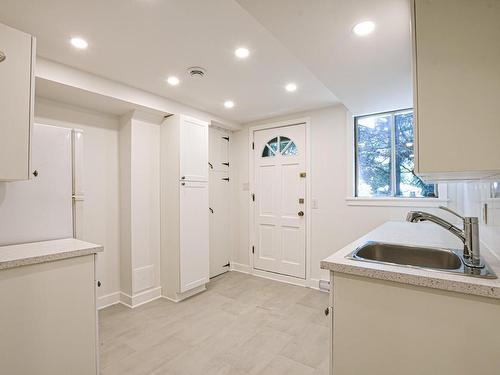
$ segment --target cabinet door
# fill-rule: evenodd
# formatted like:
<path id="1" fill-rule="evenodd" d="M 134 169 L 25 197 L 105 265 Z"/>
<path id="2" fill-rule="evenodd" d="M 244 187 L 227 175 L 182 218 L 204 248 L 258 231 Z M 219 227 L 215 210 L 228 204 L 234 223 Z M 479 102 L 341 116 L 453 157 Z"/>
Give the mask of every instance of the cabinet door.
<path id="1" fill-rule="evenodd" d="M 500 100 L 500 2 L 488 0 L 443 0 L 437 1 L 415 0 L 413 12 L 414 22 L 414 52 L 416 93 L 414 97 L 415 103 L 417 153 L 416 157 L 418 174 L 445 179 L 446 175 L 464 178 L 476 178 L 492 175 L 494 171 L 500 171 L 500 117 L 496 111 Z"/>
<path id="2" fill-rule="evenodd" d="M 225 172 L 212 171 L 210 174 L 209 190 L 210 200 L 210 207 L 213 211 L 210 211 L 210 277 L 216 276 L 229 270 L 228 264 L 230 260 L 230 251 L 231 233 L 229 229 L 231 224 L 230 219 L 230 202 L 229 198 L 230 194 L 228 174 Z"/>
<path id="3" fill-rule="evenodd" d="M 34 39 L 29 35 L 4 25 L 0 23 L 0 61 L 0 80 L 2 89 L 0 91 L 0 180 L 6 181 L 19 180 L 27 180 L 29 176 L 30 130 L 32 121 L 34 84 L 33 73 Z"/>
<path id="4" fill-rule="evenodd" d="M 209 160 L 212 166 L 211 170 L 216 171 L 221 171 L 228 172 L 229 168 L 229 132 L 224 130 L 211 127 L 209 131 Z"/>
<path id="5" fill-rule="evenodd" d="M 182 293 L 202 285 L 209 281 L 209 210 L 208 182 L 181 182 L 180 194 L 180 293 Z"/>
<path id="6" fill-rule="evenodd" d="M 0 271 L 0 299 L 3 303 L 0 312 L 0 330 L 2 337 L 0 345 L 1 374 L 71 375 L 89 375 L 97 374 L 97 320 L 95 300 L 95 277 L 94 254 L 80 257 L 66 259 L 4 270 Z"/>
<path id="7" fill-rule="evenodd" d="M 183 116 L 181 120 L 180 138 L 180 171 L 181 179 L 188 181 L 208 181 L 208 123 L 188 117 Z"/>

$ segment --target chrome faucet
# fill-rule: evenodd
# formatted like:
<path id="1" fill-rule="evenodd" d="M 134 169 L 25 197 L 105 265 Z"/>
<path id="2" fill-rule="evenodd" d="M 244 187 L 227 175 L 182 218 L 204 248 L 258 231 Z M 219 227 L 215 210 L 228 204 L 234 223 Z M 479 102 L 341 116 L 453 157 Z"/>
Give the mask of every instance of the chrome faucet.
<path id="1" fill-rule="evenodd" d="M 421 211 L 412 211 L 408 212 L 406 219 L 409 222 L 415 223 L 423 221 L 430 221 L 444 228 L 459 238 L 464 244 L 463 257 L 465 265 L 472 268 L 483 268 L 484 264 L 481 262 L 479 245 L 479 234 L 478 217 L 464 217 L 452 210 L 446 207 L 440 206 L 439 208 L 444 210 L 462 219 L 463 223 L 463 230 L 445 220 L 439 217 L 429 213 Z"/>

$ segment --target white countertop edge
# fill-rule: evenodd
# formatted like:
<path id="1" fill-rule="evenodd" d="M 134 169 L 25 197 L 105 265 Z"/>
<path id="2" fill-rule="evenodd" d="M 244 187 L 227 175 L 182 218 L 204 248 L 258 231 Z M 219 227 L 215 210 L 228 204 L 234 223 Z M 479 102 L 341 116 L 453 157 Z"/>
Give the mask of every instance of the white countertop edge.
<path id="1" fill-rule="evenodd" d="M 37 242 L 13 245 L 0 246 L 0 270 L 48 262 L 87 255 L 104 251 L 103 246 L 87 242 L 72 238 Z"/>
<path id="2" fill-rule="evenodd" d="M 500 299 L 500 279 L 485 279 L 432 270 L 352 260 L 345 257 L 359 246 L 370 240 L 426 246 L 437 246 L 451 248 L 457 248 L 455 240 L 443 229 L 428 223 L 422 225 L 402 222 L 388 222 L 341 249 L 321 262 L 321 268 L 336 272 L 362 276 L 375 279 L 391 281 L 406 284 L 450 291 L 480 296 Z M 500 278 L 500 260 L 486 248 L 482 246 L 482 255 L 492 270 Z M 413 231 L 412 235 L 422 231 L 426 232 L 423 240 L 411 242 L 404 236 L 408 233 L 401 233 L 389 235 L 384 240 L 384 232 L 396 231 L 403 229 Z"/>

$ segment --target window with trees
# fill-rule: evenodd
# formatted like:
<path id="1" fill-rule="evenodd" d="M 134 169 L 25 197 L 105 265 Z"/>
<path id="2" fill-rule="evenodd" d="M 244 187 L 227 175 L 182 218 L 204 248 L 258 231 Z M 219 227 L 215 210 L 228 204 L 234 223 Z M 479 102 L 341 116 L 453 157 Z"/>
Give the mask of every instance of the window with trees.
<path id="1" fill-rule="evenodd" d="M 424 183 L 414 172 L 414 148 L 413 111 L 410 109 L 373 115 L 356 117 L 355 122 L 356 188 L 356 197 L 437 197 L 437 185 Z"/>

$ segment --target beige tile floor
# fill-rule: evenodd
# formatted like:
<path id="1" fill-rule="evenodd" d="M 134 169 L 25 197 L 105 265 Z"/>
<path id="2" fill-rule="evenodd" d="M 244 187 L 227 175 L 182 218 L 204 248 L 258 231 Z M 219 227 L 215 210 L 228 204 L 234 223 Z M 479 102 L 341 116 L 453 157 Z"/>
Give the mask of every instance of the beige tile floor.
<path id="1" fill-rule="evenodd" d="M 323 312 L 328 303 L 328 295 L 322 292 L 234 272 L 230 272 L 211 280 L 207 291 L 178 304 L 162 299 L 156 300 L 132 310 L 118 304 L 99 311 L 101 375 L 239 375 L 244 374 L 267 375 L 328 375 L 328 322 Z"/>

